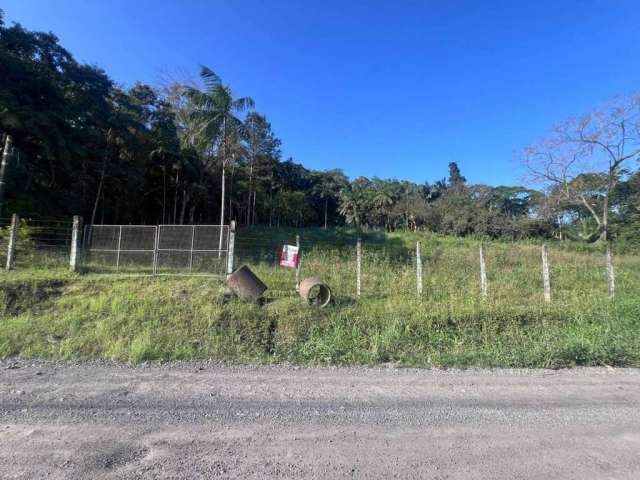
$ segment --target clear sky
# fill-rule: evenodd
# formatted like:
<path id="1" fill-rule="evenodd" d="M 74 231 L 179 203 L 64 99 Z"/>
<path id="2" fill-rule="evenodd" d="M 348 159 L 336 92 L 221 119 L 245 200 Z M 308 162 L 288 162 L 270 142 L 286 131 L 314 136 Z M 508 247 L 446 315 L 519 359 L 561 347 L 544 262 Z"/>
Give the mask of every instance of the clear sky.
<path id="1" fill-rule="evenodd" d="M 18 21 L 29 29 L 53 31 L 79 60 L 102 67 L 118 82 L 129 86 L 136 80 L 157 85 L 165 72 L 197 74 L 201 63 L 215 70 L 238 96 L 251 95 L 283 141 L 283 153 L 313 169 L 342 168 L 351 177 L 362 175 L 413 180 L 420 183 L 445 177 L 449 161 L 457 161 L 469 182 L 499 184 L 518 182 L 521 171 L 513 155 L 526 144 L 542 136 L 556 121 L 585 112 L 614 95 L 640 91 L 640 1 L 545 1 L 456 1 L 262 0 L 1 0 L 7 21 Z"/>

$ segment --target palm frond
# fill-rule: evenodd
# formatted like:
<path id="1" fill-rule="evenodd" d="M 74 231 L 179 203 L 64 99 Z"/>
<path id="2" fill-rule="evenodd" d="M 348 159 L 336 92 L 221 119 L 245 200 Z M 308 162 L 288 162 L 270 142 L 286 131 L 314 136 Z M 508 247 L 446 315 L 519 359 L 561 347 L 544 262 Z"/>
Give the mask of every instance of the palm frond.
<path id="1" fill-rule="evenodd" d="M 221 78 L 214 72 L 210 68 L 203 65 L 201 67 L 201 71 L 200 75 L 205 86 L 207 91 L 211 92 L 220 87 L 222 84 Z"/>
<path id="2" fill-rule="evenodd" d="M 236 111 L 240 112 L 251 109 L 255 108 L 255 104 L 254 100 L 250 97 L 242 97 L 233 101 L 232 108 Z"/>

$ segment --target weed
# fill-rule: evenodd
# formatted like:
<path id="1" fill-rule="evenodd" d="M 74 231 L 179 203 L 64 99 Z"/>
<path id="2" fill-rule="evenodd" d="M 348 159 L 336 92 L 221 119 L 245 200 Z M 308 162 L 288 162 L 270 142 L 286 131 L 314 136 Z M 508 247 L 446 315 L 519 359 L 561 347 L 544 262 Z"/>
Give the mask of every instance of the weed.
<path id="1" fill-rule="evenodd" d="M 312 274 L 326 280 L 336 295 L 336 303 L 325 309 L 309 308 L 294 292 L 295 272 L 275 266 L 246 241 L 238 244 L 239 263 L 247 263 L 268 286 L 267 301 L 263 306 L 224 299 L 220 280 L 200 277 L 143 277 L 89 274 L 81 276 L 58 270 L 21 270 L 0 276 L 0 357 L 106 358 L 127 361 L 215 358 L 240 362 L 291 362 L 303 364 L 372 364 L 387 362 L 408 366 L 567 367 L 585 365 L 640 366 L 640 257 L 628 255 L 616 256 L 617 298 L 609 300 L 601 252 L 550 248 L 552 304 L 543 301 L 539 245 L 528 242 L 487 242 L 485 247 L 489 285 L 489 298 L 480 297 L 477 240 L 416 233 L 391 233 L 380 242 L 379 233 L 364 233 L 363 298 L 355 298 L 355 237 L 347 231 L 333 234 L 333 242 L 303 240 L 302 277 Z M 417 239 L 422 241 L 425 291 L 417 298 L 413 248 Z M 271 247 L 260 247 L 261 252 L 276 250 L 285 239 L 276 237 Z"/>

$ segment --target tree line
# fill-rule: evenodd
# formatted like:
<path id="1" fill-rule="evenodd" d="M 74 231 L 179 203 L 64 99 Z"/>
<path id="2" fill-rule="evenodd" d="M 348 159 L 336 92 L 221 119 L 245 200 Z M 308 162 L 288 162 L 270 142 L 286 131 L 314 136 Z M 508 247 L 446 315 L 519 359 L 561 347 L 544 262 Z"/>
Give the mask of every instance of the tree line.
<path id="1" fill-rule="evenodd" d="M 99 67 L 78 63 L 52 33 L 32 32 L 18 24 L 6 25 L 0 12 L 0 133 L 2 160 L 0 171 L 0 218 L 16 211 L 26 217 L 60 217 L 80 213 L 89 223 L 138 224 L 228 223 L 232 219 L 243 225 L 296 226 L 331 226 L 345 224 L 390 230 L 419 229 L 455 235 L 478 235 L 496 238 L 558 237 L 597 241 L 617 237 L 634 242 L 640 221 L 640 177 L 637 169 L 640 97 L 625 97 L 583 117 L 562 123 L 546 139 L 525 148 L 519 157 L 529 173 L 529 187 L 469 184 L 456 163 L 450 162 L 448 176 L 432 184 L 361 177 L 350 180 L 341 170 L 313 171 L 290 158 L 282 159 L 281 144 L 266 116 L 258 112 L 253 98 L 237 95 L 212 69 L 202 66 L 198 82 L 174 82 L 157 89 L 139 82 L 129 88 L 118 85 Z"/>

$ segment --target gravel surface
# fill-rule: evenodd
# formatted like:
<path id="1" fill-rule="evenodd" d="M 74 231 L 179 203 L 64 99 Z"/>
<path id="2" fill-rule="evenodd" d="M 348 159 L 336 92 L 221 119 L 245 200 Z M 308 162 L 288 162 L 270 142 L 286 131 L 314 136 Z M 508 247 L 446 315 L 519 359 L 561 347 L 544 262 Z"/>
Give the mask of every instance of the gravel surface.
<path id="1" fill-rule="evenodd" d="M 458 479 L 463 478 L 640 479 L 640 369 L 518 370 L 475 370 L 455 371 L 382 368 L 301 368 L 286 366 L 242 366 L 185 362 L 131 366 L 100 362 L 72 363 L 67 362 L 0 360 L 0 478 L 106 479 L 119 478 L 406 478 Z"/>

